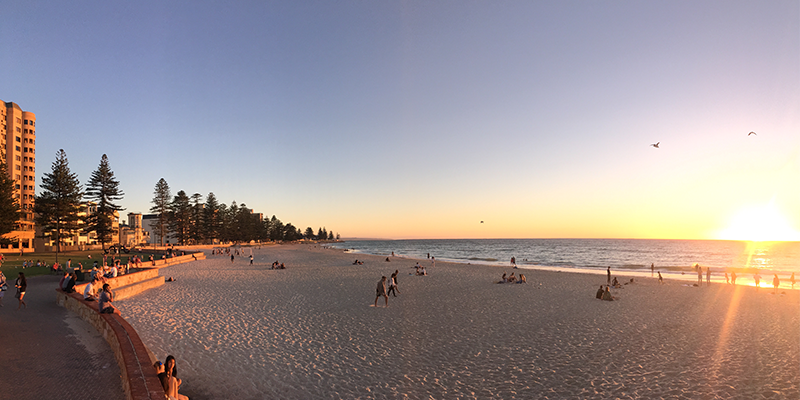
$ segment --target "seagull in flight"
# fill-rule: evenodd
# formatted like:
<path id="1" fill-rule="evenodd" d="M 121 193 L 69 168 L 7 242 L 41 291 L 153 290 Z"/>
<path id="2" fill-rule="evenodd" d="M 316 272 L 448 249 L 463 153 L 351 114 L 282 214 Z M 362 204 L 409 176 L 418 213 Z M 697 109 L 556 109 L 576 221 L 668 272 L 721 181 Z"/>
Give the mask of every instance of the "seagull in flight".
<path id="1" fill-rule="evenodd" d="M 650 146 L 657 148 L 659 148 L 659 146 L 660 142 L 655 143 L 657 144 L 651 144 Z"/>
<path id="2" fill-rule="evenodd" d="M 748 136 L 753 135 L 758 135 L 754 132 L 752 131 L 748 133 Z"/>

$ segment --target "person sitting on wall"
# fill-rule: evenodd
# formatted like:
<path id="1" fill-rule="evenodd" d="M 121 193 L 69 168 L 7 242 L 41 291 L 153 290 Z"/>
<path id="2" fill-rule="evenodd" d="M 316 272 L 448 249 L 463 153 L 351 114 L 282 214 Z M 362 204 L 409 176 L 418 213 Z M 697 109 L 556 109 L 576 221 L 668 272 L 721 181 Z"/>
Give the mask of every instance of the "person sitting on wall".
<path id="1" fill-rule="evenodd" d="M 89 301 L 94 301 L 97 299 L 95 298 L 96 292 L 96 287 L 98 282 L 97 278 L 94 278 L 87 284 L 84 290 L 83 294 L 84 300 Z"/>
<path id="2" fill-rule="evenodd" d="M 105 283 L 102 288 L 102 292 L 100 293 L 99 300 L 98 308 L 100 313 L 121 314 L 119 310 L 114 307 L 111 303 L 113 300 L 113 292 L 112 292 L 109 284 Z"/>
<path id="3" fill-rule="evenodd" d="M 75 272 L 73 272 L 69 274 L 69 278 L 65 286 L 64 291 L 67 293 L 74 293 L 75 291 L 74 287 L 75 287 L 77 277 L 76 276 Z"/>

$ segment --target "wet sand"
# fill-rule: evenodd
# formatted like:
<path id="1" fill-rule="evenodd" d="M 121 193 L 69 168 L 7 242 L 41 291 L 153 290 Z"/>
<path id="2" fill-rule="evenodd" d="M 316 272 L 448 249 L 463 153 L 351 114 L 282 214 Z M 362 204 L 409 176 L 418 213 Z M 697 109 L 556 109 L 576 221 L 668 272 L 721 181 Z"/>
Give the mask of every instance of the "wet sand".
<path id="1" fill-rule="evenodd" d="M 713 284 L 699 289 L 674 280 L 660 286 L 654 279 L 636 278 L 636 283 L 611 292 L 619 299 L 611 303 L 594 299 L 596 289 L 607 280 L 604 275 L 528 270 L 437 262 L 426 277 L 410 276 L 416 260 L 367 256 L 306 245 L 282 245 L 254 249 L 254 266 L 246 257 L 212 256 L 204 260 L 161 269 L 161 274 L 178 280 L 117 303 L 124 316 L 138 331 L 143 341 L 162 361 L 168 353 L 177 357 L 183 393 L 194 399 L 429 398 L 796 398 L 800 397 L 800 298 L 798 290 L 771 295 L 772 289 Z M 399 269 L 399 296 L 389 298 L 389 307 L 373 307 L 377 281 Z M 503 272 L 522 272 L 528 277 L 528 284 L 496 284 Z M 285 262 L 287 270 L 269 270 L 272 261 Z M 356 258 L 365 260 L 365 265 L 351 265 Z"/>

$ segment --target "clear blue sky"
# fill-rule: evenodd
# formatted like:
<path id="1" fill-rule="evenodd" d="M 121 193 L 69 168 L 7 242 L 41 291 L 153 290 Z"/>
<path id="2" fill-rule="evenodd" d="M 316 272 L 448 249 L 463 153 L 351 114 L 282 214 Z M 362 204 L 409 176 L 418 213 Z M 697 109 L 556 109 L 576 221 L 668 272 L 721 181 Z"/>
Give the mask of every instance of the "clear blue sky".
<path id="1" fill-rule="evenodd" d="M 0 98 L 37 114 L 37 177 L 49 170 L 59 148 L 66 150 L 72 169 L 85 183 L 105 152 L 125 194 L 125 211 L 148 212 L 156 182 L 164 176 L 173 191 L 215 193 L 221 203 L 235 201 L 303 228 L 324 226 L 345 236 L 394 237 L 631 237 L 713 238 L 740 210 L 773 204 L 789 226 L 800 231 L 800 4 L 796 1 L 551 1 L 321 2 L 91 1 L 79 2 L 27 1 L 4 4 L 0 19 Z"/>

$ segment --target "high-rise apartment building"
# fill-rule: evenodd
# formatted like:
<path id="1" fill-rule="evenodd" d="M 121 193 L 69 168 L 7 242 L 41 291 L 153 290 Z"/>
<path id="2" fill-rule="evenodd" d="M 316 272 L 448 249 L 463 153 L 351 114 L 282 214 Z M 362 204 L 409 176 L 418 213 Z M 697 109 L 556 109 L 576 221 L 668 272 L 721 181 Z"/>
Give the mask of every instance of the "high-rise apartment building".
<path id="1" fill-rule="evenodd" d="M 14 196 L 18 199 L 21 209 L 22 217 L 18 223 L 17 231 L 12 232 L 6 236 L 16 238 L 17 242 L 12 248 L 32 250 L 35 233 L 33 208 L 36 182 L 35 175 L 35 166 L 36 118 L 35 113 L 24 111 L 16 104 L 12 102 L 5 102 L 4 107 L 0 105 L 0 156 L 5 162 L 9 176 L 14 180 L 15 190 Z"/>

